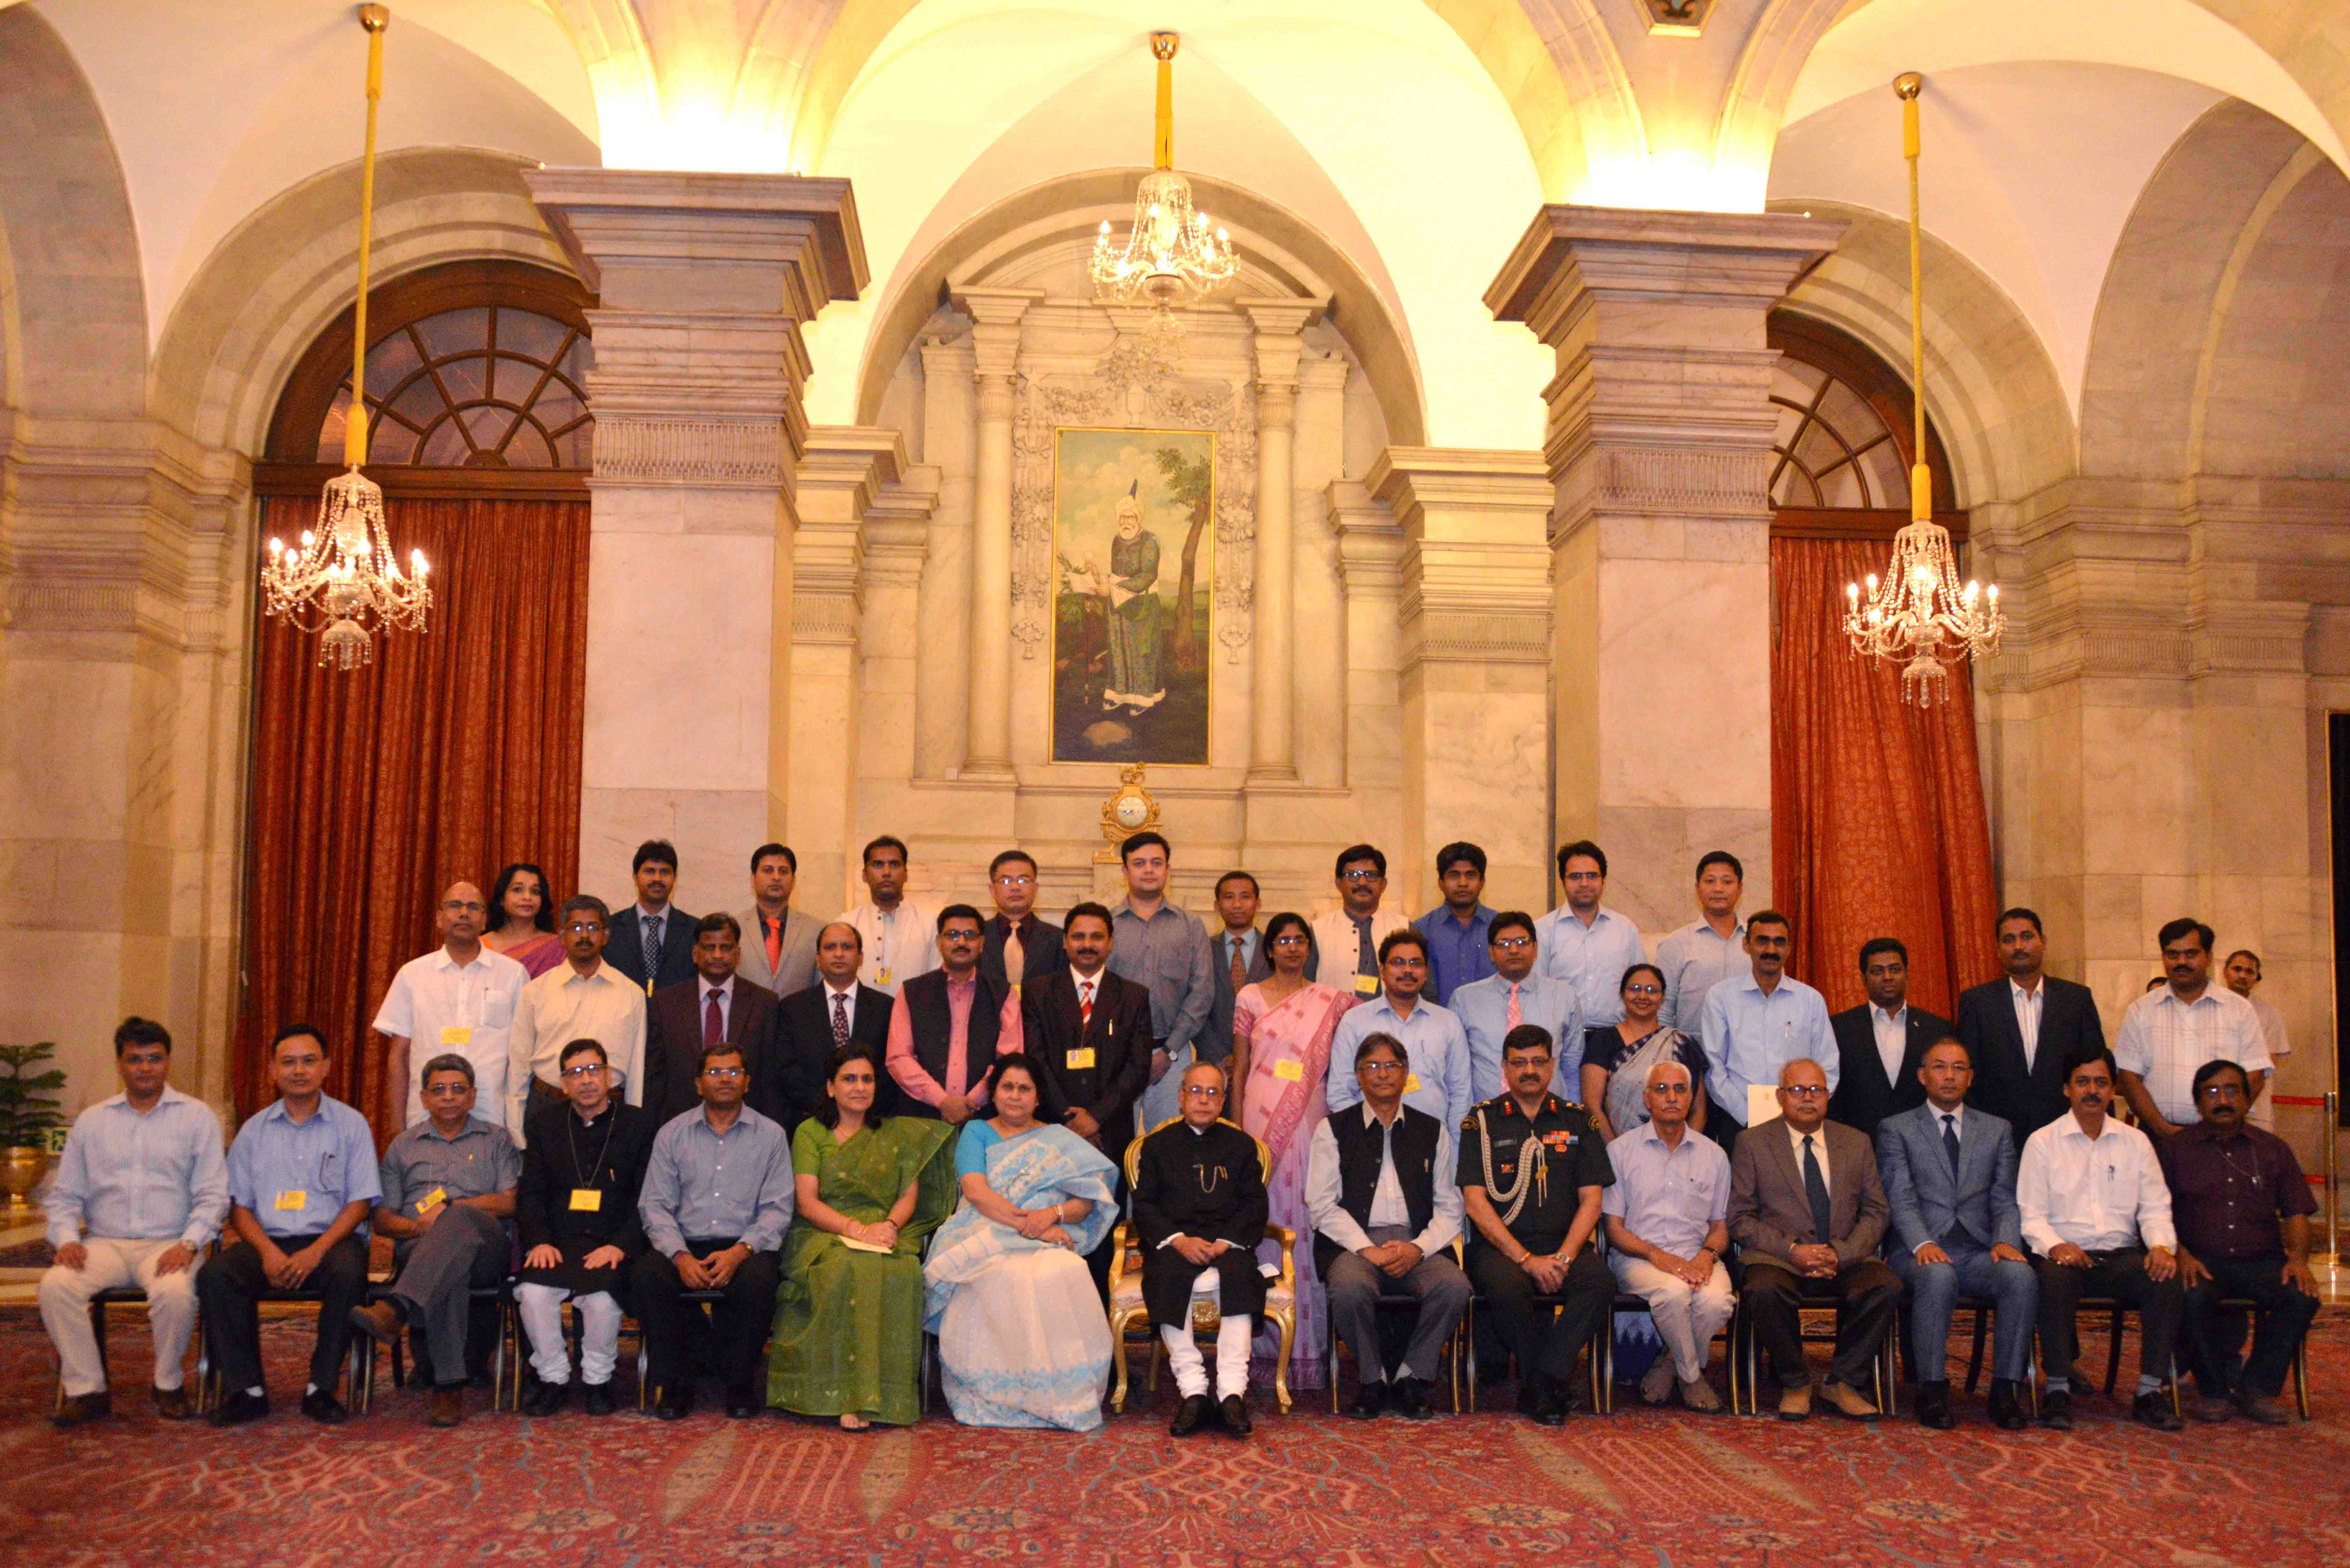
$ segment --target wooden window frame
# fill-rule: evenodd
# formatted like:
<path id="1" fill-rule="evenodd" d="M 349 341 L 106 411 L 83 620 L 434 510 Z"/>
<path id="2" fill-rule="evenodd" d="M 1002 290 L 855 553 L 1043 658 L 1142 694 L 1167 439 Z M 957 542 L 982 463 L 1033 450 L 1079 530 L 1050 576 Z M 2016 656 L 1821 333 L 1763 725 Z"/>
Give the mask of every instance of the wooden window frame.
<path id="1" fill-rule="evenodd" d="M 1891 432 L 1905 471 L 1914 464 L 1914 404 L 1909 385 L 1859 339 L 1825 322 L 1783 308 L 1770 312 L 1767 327 L 1767 347 L 1843 382 L 1875 412 Z M 1908 508 L 1832 508 L 1774 506 L 1771 531 L 1773 537 L 1890 539 L 1911 520 Z M 1953 477 L 1948 456 L 1929 413 L 1927 430 L 1928 460 L 1932 469 L 1934 517 L 1961 545 L 1970 537 L 1970 514 L 1956 504 Z"/>

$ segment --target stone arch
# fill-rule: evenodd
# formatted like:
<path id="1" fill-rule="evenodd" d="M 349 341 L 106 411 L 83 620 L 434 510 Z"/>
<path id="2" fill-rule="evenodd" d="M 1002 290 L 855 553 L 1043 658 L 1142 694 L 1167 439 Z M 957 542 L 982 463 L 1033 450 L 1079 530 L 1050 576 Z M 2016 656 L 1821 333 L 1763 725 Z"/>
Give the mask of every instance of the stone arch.
<path id="1" fill-rule="evenodd" d="M 2313 479 L 2350 479 L 2350 363 L 2340 348 L 2350 337 L 2350 180 L 2305 142 L 2269 186 L 2225 268 L 2200 355 L 2189 452 L 2192 472 Z"/>

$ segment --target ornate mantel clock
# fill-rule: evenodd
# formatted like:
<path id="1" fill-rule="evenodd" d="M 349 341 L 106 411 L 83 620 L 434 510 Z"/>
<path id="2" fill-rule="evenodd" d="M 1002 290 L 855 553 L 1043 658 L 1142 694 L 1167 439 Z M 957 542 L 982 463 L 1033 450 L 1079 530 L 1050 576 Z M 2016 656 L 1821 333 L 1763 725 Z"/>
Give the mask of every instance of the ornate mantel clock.
<path id="1" fill-rule="evenodd" d="M 1118 846 L 1133 834 L 1160 827 L 1160 805 L 1144 785 L 1147 764 L 1138 763 L 1120 767 L 1121 786 L 1104 801 L 1101 815 L 1102 831 L 1107 843 L 1096 855 L 1097 864 L 1116 864 L 1119 858 Z"/>

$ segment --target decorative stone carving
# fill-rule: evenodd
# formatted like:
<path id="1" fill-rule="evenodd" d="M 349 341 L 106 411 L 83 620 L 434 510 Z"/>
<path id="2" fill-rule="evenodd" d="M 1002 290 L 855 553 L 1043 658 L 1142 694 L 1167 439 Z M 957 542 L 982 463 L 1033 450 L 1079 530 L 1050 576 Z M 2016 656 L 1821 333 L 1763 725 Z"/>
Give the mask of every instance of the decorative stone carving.
<path id="1" fill-rule="evenodd" d="M 785 440 L 775 421 L 660 419 L 605 415 L 597 425 L 596 481 L 636 484 L 688 484 L 701 487 L 772 489 L 781 483 Z"/>

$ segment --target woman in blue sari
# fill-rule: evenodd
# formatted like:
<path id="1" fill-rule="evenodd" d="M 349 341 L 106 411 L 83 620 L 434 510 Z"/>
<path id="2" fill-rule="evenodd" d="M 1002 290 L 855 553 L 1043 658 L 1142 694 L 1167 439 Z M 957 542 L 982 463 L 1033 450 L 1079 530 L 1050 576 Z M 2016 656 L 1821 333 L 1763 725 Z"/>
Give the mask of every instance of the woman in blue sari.
<path id="1" fill-rule="evenodd" d="M 945 1396 L 957 1420 L 968 1425 L 1093 1430 L 1102 1425 L 1101 1403 L 1111 1351 L 1107 1319 L 1085 1259 L 1115 1223 L 1115 1166 L 1067 1128 L 1037 1119 L 1041 1075 L 1023 1053 L 998 1057 L 993 1068 L 993 1117 L 967 1123 L 958 1143 L 956 1165 L 963 1202 L 933 1238 L 926 1267 L 926 1327 L 938 1335 Z"/>

